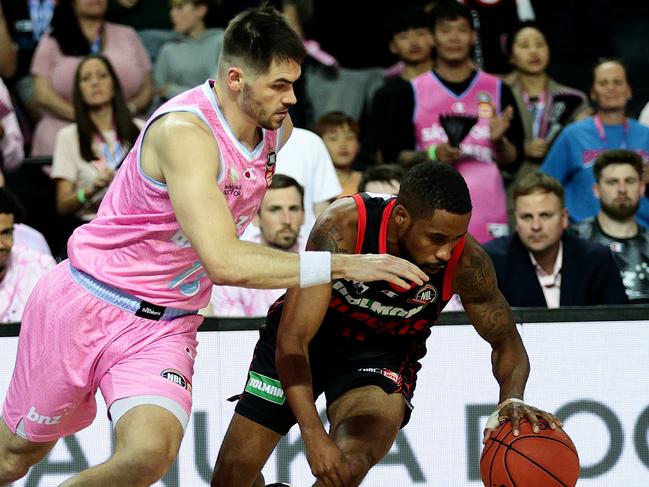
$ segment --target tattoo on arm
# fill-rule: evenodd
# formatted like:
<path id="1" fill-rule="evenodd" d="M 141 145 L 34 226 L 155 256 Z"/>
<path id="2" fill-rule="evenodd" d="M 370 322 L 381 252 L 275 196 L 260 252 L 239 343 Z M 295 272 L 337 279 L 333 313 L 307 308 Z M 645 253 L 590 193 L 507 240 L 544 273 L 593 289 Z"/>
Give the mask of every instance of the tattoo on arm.
<path id="1" fill-rule="evenodd" d="M 334 253 L 338 253 L 349 254 L 353 252 L 346 248 L 348 245 L 343 235 L 339 224 L 331 218 L 328 218 L 314 229 L 309 239 L 308 247 L 312 250 L 328 251 Z"/>

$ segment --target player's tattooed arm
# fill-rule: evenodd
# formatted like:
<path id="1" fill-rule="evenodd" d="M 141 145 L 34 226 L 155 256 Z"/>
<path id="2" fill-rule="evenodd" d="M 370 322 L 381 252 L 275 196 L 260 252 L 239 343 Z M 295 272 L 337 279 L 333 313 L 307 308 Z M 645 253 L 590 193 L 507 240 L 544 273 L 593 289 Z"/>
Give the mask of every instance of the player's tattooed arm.
<path id="1" fill-rule="evenodd" d="M 350 198 L 344 200 L 340 200 L 331 205 L 318 219 L 311 232 L 307 246 L 307 250 L 328 251 L 332 253 L 343 254 L 353 254 L 355 247 L 357 215 L 356 206 L 352 199 Z"/>
<path id="2" fill-rule="evenodd" d="M 477 332 L 492 346 L 492 361 L 494 374 L 500 385 L 500 401 L 513 397 L 522 398 L 529 371 L 529 363 L 526 351 L 517 330 L 511 308 L 498 288 L 495 270 L 488 254 L 474 241 L 470 240 L 466 245 L 458 266 L 454 281 L 454 291 L 460 295 L 465 310 Z"/>

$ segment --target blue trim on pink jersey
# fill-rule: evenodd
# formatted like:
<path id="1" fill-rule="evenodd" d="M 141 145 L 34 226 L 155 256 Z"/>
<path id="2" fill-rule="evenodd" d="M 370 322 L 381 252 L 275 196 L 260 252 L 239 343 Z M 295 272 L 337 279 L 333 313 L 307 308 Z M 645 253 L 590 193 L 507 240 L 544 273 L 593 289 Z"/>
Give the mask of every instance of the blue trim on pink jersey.
<path id="1" fill-rule="evenodd" d="M 263 151 L 266 140 L 266 129 L 262 129 L 262 135 L 261 140 L 253 151 L 249 151 L 237 138 L 232 131 L 225 117 L 219 108 L 217 99 L 210 85 L 210 79 L 201 86 L 205 95 L 210 101 L 225 133 L 240 153 L 247 159 L 251 161 L 257 158 L 261 153 Z"/>
<path id="2" fill-rule="evenodd" d="M 457 100 L 462 100 L 473 88 L 480 78 L 482 73 L 479 71 L 476 72 L 473 79 L 468 87 L 460 94 L 456 94 L 448 88 L 445 85 L 436 74 L 432 71 L 430 73 L 435 82 L 451 96 Z"/>

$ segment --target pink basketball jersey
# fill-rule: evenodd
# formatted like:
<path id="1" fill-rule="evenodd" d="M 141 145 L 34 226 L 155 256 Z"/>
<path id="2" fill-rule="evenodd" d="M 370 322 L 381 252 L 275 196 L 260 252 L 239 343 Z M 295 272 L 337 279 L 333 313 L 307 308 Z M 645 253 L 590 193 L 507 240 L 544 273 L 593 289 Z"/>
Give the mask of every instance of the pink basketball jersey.
<path id="1" fill-rule="evenodd" d="M 220 157 L 220 172 L 216 183 L 225 196 L 237 228 L 237 234 L 241 235 L 256 213 L 275 170 L 275 151 L 279 132 L 263 130 L 262 140 L 253 151 L 249 151 L 236 139 L 218 105 L 211 79 L 204 84 L 184 92 L 161 106 L 148 121 L 117 173 L 102 202 L 95 219 L 75 230 L 68 243 L 68 256 L 73 266 L 101 281 L 132 295 L 158 305 L 186 309 L 199 309 L 206 306 L 210 298 L 212 285 L 196 253 L 180 229 L 165 184 L 146 175 L 141 167 L 139 156 L 143 137 L 151 123 L 158 118 L 170 112 L 191 112 L 210 127 L 219 147 Z M 187 170 L 191 171 L 191 161 L 187 161 Z"/>
<path id="2" fill-rule="evenodd" d="M 448 142 L 448 138 L 438 119 L 441 114 L 462 114 L 478 116 L 478 121 L 460 145 L 462 156 L 455 166 L 465 179 L 469 188 L 474 209 L 469 227 L 470 232 L 481 244 L 489 240 L 506 228 L 507 218 L 504 184 L 500 170 L 493 159 L 493 145 L 490 132 L 490 120 L 501 111 L 500 88 L 501 80 L 494 76 L 479 71 L 464 93 L 456 95 L 445 86 L 433 72 L 427 72 L 411 80 L 415 97 L 415 110 L 413 116 L 413 125 L 415 130 L 417 150 L 426 150 L 430 145 Z"/>

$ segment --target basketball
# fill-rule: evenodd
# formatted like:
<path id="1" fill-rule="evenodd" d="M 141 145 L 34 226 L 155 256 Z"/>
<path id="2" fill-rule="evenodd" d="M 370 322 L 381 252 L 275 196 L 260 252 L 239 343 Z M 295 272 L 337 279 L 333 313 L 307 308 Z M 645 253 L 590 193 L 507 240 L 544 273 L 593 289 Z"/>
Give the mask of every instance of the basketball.
<path id="1" fill-rule="evenodd" d="M 562 430 L 552 430 L 544 420 L 539 421 L 540 433 L 534 433 L 530 422 L 525 419 L 521 419 L 519 437 L 513 437 L 512 424 L 509 420 L 501 424 L 487 441 L 482 452 L 480 463 L 482 481 L 486 487 L 572 487 L 576 484 L 580 470 L 578 453 L 570 437 Z"/>

